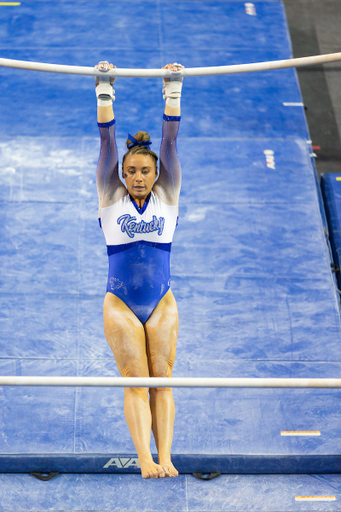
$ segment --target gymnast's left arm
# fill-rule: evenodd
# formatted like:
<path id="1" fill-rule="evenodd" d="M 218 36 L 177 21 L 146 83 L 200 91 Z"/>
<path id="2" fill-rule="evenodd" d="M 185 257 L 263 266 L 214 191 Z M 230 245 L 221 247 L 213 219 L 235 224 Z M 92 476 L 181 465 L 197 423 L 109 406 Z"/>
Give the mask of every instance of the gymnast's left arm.
<path id="1" fill-rule="evenodd" d="M 117 201 L 126 193 L 126 189 L 120 180 L 118 170 L 118 157 L 115 136 L 115 122 L 113 108 L 113 102 L 115 99 L 113 87 L 115 78 L 105 74 L 114 67 L 106 61 L 102 61 L 95 67 L 104 74 L 96 78 L 97 117 L 101 140 L 100 154 L 97 167 L 96 178 L 99 202 L 99 217 L 101 217 L 101 208 L 109 206 Z"/>
<path id="2" fill-rule="evenodd" d="M 159 177 L 155 184 L 154 189 L 157 194 L 165 203 L 172 205 L 177 205 L 181 186 L 181 168 L 176 145 L 180 121 L 180 102 L 182 86 L 182 76 L 177 76 L 177 72 L 184 68 L 179 64 L 169 64 L 162 69 L 169 69 L 174 73 L 170 79 L 164 79 L 164 87 L 163 91 L 166 102 L 163 120 L 162 140 L 160 151 L 160 164 Z"/>

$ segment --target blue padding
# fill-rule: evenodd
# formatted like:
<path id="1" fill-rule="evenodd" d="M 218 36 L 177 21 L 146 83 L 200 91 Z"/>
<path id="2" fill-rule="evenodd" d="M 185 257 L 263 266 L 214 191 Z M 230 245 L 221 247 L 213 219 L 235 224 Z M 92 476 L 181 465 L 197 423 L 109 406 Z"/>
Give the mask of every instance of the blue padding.
<path id="1" fill-rule="evenodd" d="M 282 2 L 256 1 L 256 16 L 246 14 L 244 2 L 187 1 L 170 4 L 166 1 L 149 0 L 148 5 L 149 18 L 146 26 L 145 2 L 141 0 L 134 1 L 134 9 L 129 14 L 134 31 L 128 34 L 123 21 L 121 26 L 116 20 L 126 19 L 128 5 L 124 2 L 111 2 L 110 7 L 99 0 L 91 2 L 79 1 L 76 21 L 73 2 L 41 2 L 38 9 L 36 1 L 28 0 L 15 10 L 8 8 L 2 10 L 0 44 L 4 58 L 65 64 L 91 66 L 111 56 L 100 48 L 93 48 L 92 40 L 112 41 L 112 27 L 115 26 L 115 40 L 120 42 L 120 51 L 115 53 L 115 64 L 120 68 L 140 68 L 158 68 L 165 63 L 178 61 L 187 67 L 214 66 L 291 58 L 291 46 Z M 180 137 L 210 137 L 220 133 L 232 137 L 250 137 L 299 135 L 309 138 L 302 106 L 285 106 L 284 103 L 297 104 L 302 102 L 294 69 L 228 76 L 185 77 L 182 95 L 183 118 Z M 69 75 L 41 74 L 30 71 L 0 69 L 0 76 L 4 85 L 3 94 L 0 98 L 1 121 L 0 136 L 26 135 L 31 136 L 97 136 L 95 84 L 93 78 Z M 116 100 L 114 105 L 119 135 L 124 138 L 136 123 L 137 107 L 139 126 L 153 135 L 160 125 L 160 114 L 165 107 L 161 92 L 162 81 L 147 79 L 148 87 L 142 87 L 136 100 L 136 84 L 138 79 L 118 78 Z M 7 101 L 8 93 L 16 98 L 15 105 Z M 198 91 L 200 91 L 200 113 L 198 114 Z M 99 22 L 104 16 L 107 22 L 104 26 Z M 25 95 L 22 94 L 22 83 L 26 84 Z M 164 37 L 160 43 L 160 29 Z"/>
<path id="2" fill-rule="evenodd" d="M 180 474 L 191 474 L 198 472 L 207 474 L 217 472 L 224 474 L 313 474 L 319 473 L 328 474 L 339 473 L 341 461 L 341 455 L 331 455 L 322 457 L 318 455 L 300 455 L 295 457 L 282 455 L 273 455 L 269 456 L 259 455 L 184 455 L 173 455 L 172 460 Z M 37 455 L 21 454 L 19 462 L 18 455 L 0 455 L 0 473 L 30 473 L 36 471 L 43 473 L 56 472 L 60 473 L 119 474 L 140 474 L 140 467 L 136 455 L 123 453 L 90 454 L 41 454 Z M 153 456 L 156 463 L 158 456 Z"/>
<path id="3" fill-rule="evenodd" d="M 327 218 L 329 229 L 329 237 L 332 249 L 334 261 L 336 268 L 339 269 L 341 262 L 341 174 L 324 174 L 321 179 L 321 185 Z M 338 279 L 339 287 L 341 289 L 341 281 L 340 272 L 338 269 L 336 273 Z"/>
<path id="4" fill-rule="evenodd" d="M 90 40 L 112 39 L 112 26 L 115 26 L 115 36 L 123 49 L 135 49 L 140 45 L 148 58 L 149 51 L 160 50 L 160 22 L 163 27 L 163 48 L 171 47 L 175 49 L 192 47 L 197 49 L 200 43 L 202 47 L 239 47 L 247 49 L 257 47 L 263 50 L 271 47 L 283 49 L 289 54 L 291 50 L 283 5 L 278 1 L 257 1 L 257 16 L 250 16 L 245 11 L 244 2 L 234 1 L 221 3 L 213 0 L 196 2 L 195 7 L 191 1 L 180 1 L 170 4 L 167 0 L 163 0 L 159 3 L 155 0 L 148 0 L 148 13 L 146 13 L 146 3 L 142 0 L 134 1 L 134 10 L 127 10 L 126 2 L 110 2 L 110 8 L 100 0 L 91 2 L 77 1 L 77 17 L 75 17 L 75 5 L 73 1 L 64 2 L 52 1 L 41 4 L 38 9 L 35 1 L 27 0 L 17 10 L 9 9 L 3 10 L 2 16 L 1 47 L 11 49 L 15 40 L 16 47 L 24 49 L 29 41 L 35 48 L 83 48 L 88 51 Z M 134 20 L 134 30 L 128 33 L 123 22 L 119 24 L 117 20 L 124 20 L 127 15 Z M 122 68 L 120 54 L 116 56 L 117 67 Z M 179 24 L 179 20 L 187 21 L 186 30 Z M 46 26 L 50 28 L 49 39 L 45 37 Z M 104 17 L 108 21 L 104 27 L 101 21 Z M 211 30 L 212 26 L 216 27 L 213 35 Z M 149 20 L 148 27 L 144 21 Z"/>

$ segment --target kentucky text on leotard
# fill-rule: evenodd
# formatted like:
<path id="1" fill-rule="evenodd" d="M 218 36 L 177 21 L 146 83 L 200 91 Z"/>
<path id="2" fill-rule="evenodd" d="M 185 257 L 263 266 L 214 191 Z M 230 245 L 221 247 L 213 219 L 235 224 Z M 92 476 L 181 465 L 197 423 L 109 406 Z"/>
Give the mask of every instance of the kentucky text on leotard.
<path id="1" fill-rule="evenodd" d="M 133 311 L 144 325 L 154 309 L 170 287 L 170 256 L 172 239 L 177 223 L 178 205 L 167 205 L 152 190 L 141 209 L 128 193 L 112 205 L 101 209 L 101 217 L 100 222 L 106 241 L 109 260 L 109 269 L 107 287 L 107 292 L 117 295 Z M 174 177 L 179 180 L 181 170 L 176 148 L 176 139 L 179 127 L 180 117 L 164 116 L 161 147 L 160 152 L 160 173 L 167 178 L 163 181 L 173 187 Z M 118 159 L 115 138 L 115 122 L 99 124 L 101 139 L 101 151 L 97 171 L 97 181 L 105 190 L 106 182 L 112 179 L 113 173 L 118 173 Z"/>

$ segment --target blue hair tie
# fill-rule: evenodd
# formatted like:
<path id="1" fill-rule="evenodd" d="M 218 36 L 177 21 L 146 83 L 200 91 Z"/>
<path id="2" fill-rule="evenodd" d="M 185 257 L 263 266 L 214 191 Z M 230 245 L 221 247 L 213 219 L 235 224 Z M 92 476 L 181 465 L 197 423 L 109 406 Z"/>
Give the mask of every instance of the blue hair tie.
<path id="1" fill-rule="evenodd" d="M 149 146 L 153 143 L 149 140 L 150 141 L 139 141 L 137 140 L 132 136 L 128 133 L 128 140 L 132 141 L 132 142 L 128 147 L 128 149 L 130 149 L 136 146 L 139 146 L 146 147 L 146 149 L 151 149 L 147 146 Z"/>

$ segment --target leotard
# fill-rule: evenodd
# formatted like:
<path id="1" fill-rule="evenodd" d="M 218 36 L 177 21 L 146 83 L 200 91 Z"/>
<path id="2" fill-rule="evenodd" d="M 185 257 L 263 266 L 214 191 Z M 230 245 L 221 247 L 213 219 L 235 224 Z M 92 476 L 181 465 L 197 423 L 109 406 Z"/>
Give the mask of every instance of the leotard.
<path id="1" fill-rule="evenodd" d="M 177 223 L 178 205 L 168 205 L 161 200 L 153 189 L 140 209 L 128 192 L 115 203 L 101 209 L 100 223 L 106 240 L 109 263 L 109 271 L 106 291 L 119 297 L 135 314 L 144 325 L 154 309 L 170 287 L 170 256 L 172 239 Z M 181 170 L 176 148 L 176 139 L 179 127 L 180 117 L 164 116 L 160 154 L 160 174 L 156 183 L 170 189 L 180 185 Z M 97 183 L 99 190 L 104 190 L 109 183 L 113 184 L 118 177 L 118 159 L 115 138 L 115 122 L 99 124 L 101 139 L 101 149 L 97 172 Z"/>

